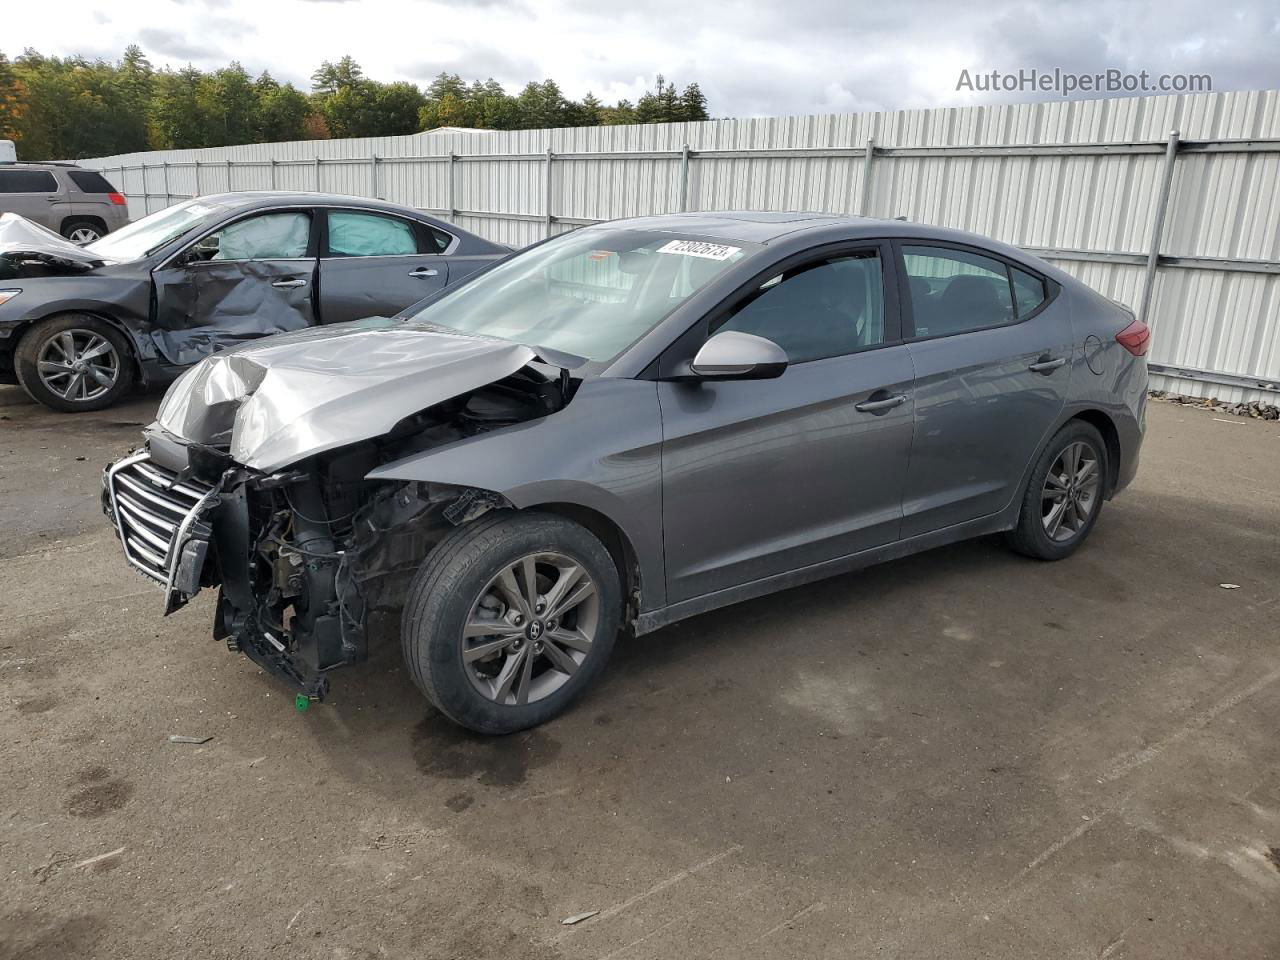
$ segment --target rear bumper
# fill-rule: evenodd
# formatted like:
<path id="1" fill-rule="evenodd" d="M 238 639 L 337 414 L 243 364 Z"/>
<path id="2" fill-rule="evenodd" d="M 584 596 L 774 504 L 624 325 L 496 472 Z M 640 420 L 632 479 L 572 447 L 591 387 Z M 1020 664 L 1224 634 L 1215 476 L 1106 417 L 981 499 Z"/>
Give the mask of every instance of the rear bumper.
<path id="1" fill-rule="evenodd" d="M 1144 364 L 1140 387 L 1133 396 L 1130 407 L 1131 415 L 1120 419 L 1116 426 L 1119 436 L 1120 453 L 1119 462 L 1115 484 L 1111 492 L 1112 497 L 1121 492 L 1132 482 L 1138 471 L 1146 428 L 1147 381 Z"/>

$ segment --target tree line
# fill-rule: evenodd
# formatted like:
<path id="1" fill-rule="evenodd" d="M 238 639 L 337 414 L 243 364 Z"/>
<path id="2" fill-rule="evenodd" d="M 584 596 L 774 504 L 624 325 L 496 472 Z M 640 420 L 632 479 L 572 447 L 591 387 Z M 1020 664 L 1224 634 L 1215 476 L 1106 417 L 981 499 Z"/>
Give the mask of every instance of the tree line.
<path id="1" fill-rule="evenodd" d="M 210 147 L 274 141 L 399 135 L 446 126 L 503 130 L 709 120 L 706 97 L 695 82 L 681 89 L 658 74 L 655 87 L 632 103 L 625 99 L 609 106 L 588 92 L 580 101 L 569 100 L 554 80 L 530 82 L 514 95 L 493 79 L 467 82 L 460 75 L 441 72 L 425 89 L 404 81 L 385 83 L 370 79 L 350 56 L 323 64 L 313 73 L 311 90 L 305 93 L 288 83 L 280 83 L 265 71 L 254 78 L 237 61 L 217 70 L 154 68 L 139 47 L 131 44 L 119 61 L 50 57 L 29 48 L 12 60 L 0 51 L 0 139 L 14 140 L 21 160 L 72 159 L 159 149 Z"/>

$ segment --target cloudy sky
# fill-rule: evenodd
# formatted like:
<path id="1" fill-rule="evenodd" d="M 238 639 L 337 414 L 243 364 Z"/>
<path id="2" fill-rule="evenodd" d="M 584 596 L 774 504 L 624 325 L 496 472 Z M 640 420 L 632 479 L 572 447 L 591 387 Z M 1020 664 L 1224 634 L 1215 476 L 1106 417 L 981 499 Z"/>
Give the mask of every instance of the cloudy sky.
<path id="1" fill-rule="evenodd" d="M 425 82 L 444 69 L 471 78 L 495 77 L 513 91 L 529 79 L 555 78 L 571 98 L 591 91 L 605 101 L 637 97 L 660 71 L 680 84 L 699 81 L 716 116 L 801 114 L 1056 98 L 1057 93 L 982 93 L 955 89 L 961 72 L 1016 71 L 1020 69 L 1210 74 L 1214 90 L 1280 88 L 1280 6 L 1273 0 L 1228 3 L 1077 0 L 1069 5 L 1001 0 L 962 4 L 928 0 L 748 0 L 702 5 L 686 0 L 630 0 L 618 3 L 583 0 L 135 0 L 109 6 L 87 0 L 58 0 L 55 6 L 28 2 L 6 3 L 0 50 L 12 57 L 28 46 L 47 54 L 117 58 L 128 43 L 138 43 L 156 65 L 215 67 L 237 58 L 253 74 L 265 70 L 306 90 L 315 65 L 350 53 L 373 79 Z"/>

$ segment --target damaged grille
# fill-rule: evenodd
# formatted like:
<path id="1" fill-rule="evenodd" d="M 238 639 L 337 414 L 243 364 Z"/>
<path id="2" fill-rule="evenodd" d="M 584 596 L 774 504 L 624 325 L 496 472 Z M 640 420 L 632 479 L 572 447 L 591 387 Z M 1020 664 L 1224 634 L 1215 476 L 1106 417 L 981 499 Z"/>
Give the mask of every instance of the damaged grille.
<path id="1" fill-rule="evenodd" d="M 171 587 L 196 524 L 214 489 L 208 485 L 189 479 L 179 482 L 176 474 L 154 463 L 145 452 L 121 460 L 108 473 L 107 482 L 114 518 L 128 561 L 143 574 L 161 584 Z M 202 540 L 207 542 L 207 531 Z"/>

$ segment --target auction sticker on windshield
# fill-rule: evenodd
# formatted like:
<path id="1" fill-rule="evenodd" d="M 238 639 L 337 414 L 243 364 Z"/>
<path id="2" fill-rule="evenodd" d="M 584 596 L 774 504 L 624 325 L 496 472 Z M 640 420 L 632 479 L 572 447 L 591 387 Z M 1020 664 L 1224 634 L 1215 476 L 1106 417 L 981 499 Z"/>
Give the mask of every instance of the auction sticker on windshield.
<path id="1" fill-rule="evenodd" d="M 683 255 L 719 261 L 724 261 L 741 251 L 740 247 L 697 241 L 685 240 L 673 240 L 657 249 L 658 253 Z"/>

